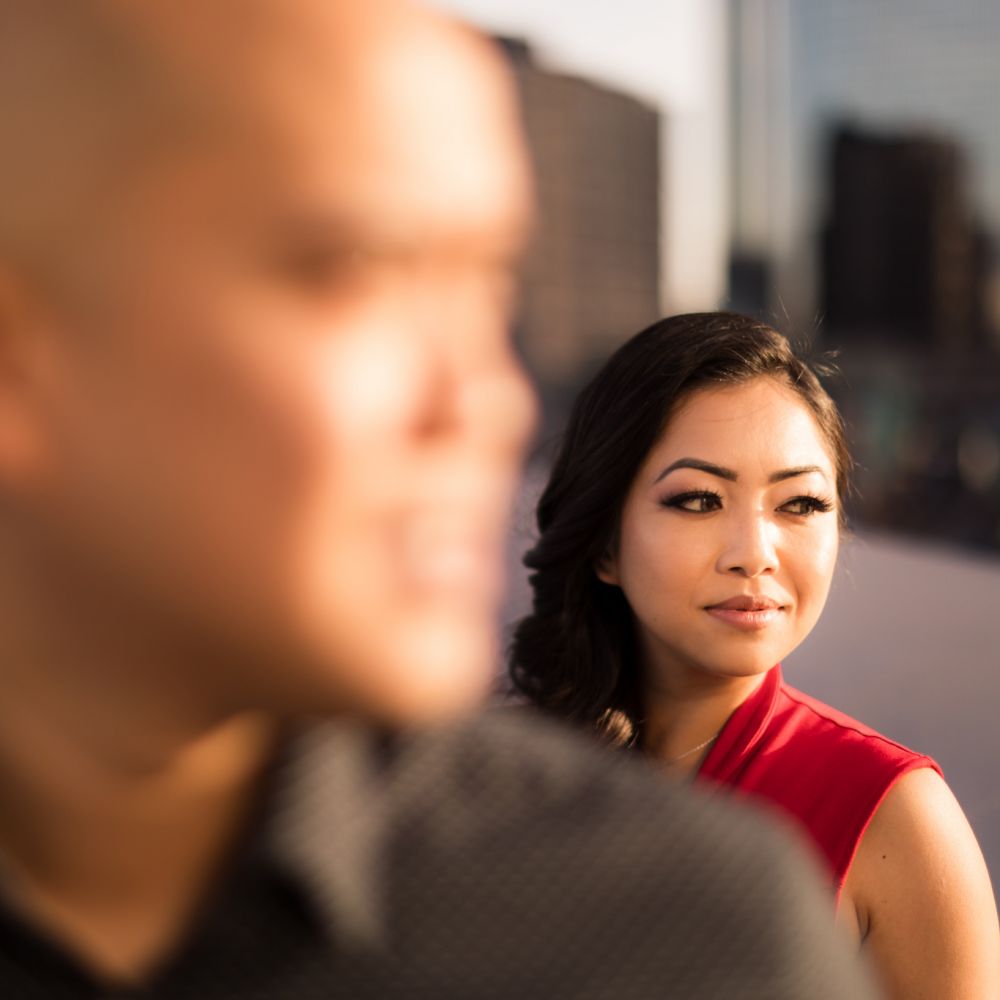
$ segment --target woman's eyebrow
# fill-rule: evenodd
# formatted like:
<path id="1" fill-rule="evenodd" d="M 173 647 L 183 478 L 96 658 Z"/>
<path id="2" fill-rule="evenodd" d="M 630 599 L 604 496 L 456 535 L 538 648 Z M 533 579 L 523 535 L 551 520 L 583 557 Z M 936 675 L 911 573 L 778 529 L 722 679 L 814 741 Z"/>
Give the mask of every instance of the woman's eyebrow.
<path id="1" fill-rule="evenodd" d="M 769 476 L 769 483 L 776 483 L 799 476 L 813 473 L 817 473 L 826 477 L 826 473 L 821 467 L 814 465 L 807 465 L 779 471 L 774 473 Z"/>
<path id="2" fill-rule="evenodd" d="M 654 480 L 654 485 L 662 480 L 673 471 L 682 468 L 689 468 L 698 470 L 728 481 L 734 482 L 738 481 L 738 475 L 735 471 L 704 460 L 691 457 L 686 457 L 677 460 L 664 469 Z M 769 483 L 775 483 L 807 474 L 817 473 L 826 477 L 826 472 L 818 465 L 805 465 L 777 471 L 771 474 L 768 478 Z"/>
<path id="3" fill-rule="evenodd" d="M 654 484 L 659 482 L 672 472 L 681 468 L 689 468 L 699 470 L 726 480 L 734 482 L 738 479 L 737 472 L 700 459 L 690 457 L 686 457 L 677 460 L 671 464 L 656 477 Z"/>

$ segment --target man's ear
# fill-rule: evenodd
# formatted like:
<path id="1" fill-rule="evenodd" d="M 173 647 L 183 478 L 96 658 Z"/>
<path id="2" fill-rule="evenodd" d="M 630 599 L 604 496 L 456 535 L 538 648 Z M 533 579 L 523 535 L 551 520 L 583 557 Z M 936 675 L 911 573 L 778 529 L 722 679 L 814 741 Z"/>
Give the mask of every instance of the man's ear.
<path id="1" fill-rule="evenodd" d="M 601 581 L 610 585 L 619 586 L 620 582 L 618 574 L 617 559 L 613 553 L 607 552 L 595 564 L 595 573 Z"/>

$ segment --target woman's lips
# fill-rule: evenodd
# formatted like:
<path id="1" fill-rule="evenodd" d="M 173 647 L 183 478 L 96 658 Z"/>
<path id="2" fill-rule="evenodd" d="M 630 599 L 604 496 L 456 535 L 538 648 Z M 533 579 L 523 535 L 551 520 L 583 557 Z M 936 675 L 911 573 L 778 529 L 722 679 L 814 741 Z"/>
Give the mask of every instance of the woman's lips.
<path id="1" fill-rule="evenodd" d="M 746 631 L 761 630 L 774 623 L 783 612 L 784 607 L 772 599 L 762 597 L 740 596 L 707 607 L 706 611 L 718 620 L 738 629 Z"/>

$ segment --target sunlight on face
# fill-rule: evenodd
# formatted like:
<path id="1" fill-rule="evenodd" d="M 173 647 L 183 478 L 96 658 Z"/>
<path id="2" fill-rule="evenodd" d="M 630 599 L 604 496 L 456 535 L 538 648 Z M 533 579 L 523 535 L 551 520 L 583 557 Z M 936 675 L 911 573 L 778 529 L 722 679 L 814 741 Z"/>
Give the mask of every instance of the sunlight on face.
<path id="1" fill-rule="evenodd" d="M 245 64 L 284 70 L 241 77 L 240 114 L 189 152 L 150 166 L 120 200 L 96 250 L 81 262 L 65 317 L 66 382 L 56 396 L 66 486 L 57 503 L 94 563 L 151 618 L 156 615 L 212 653 L 190 657 L 189 686 L 211 685 L 222 701 L 286 710 L 345 709 L 394 721 L 416 721 L 472 705 L 491 683 L 506 520 L 534 410 L 533 396 L 507 342 L 513 274 L 530 214 L 529 184 L 511 85 L 499 60 L 480 43 L 387 4 L 383 19 L 361 34 L 350 59 L 334 34 L 293 19 L 287 44 L 252 38 Z"/>
<path id="2" fill-rule="evenodd" d="M 795 393 L 775 381 L 763 378 L 742 385 L 699 390 L 684 402 L 642 465 L 623 506 L 618 549 L 599 569 L 600 579 L 621 587 L 636 617 L 641 654 L 652 684 L 674 685 L 691 673 L 733 677 L 760 675 L 788 655 L 811 631 L 825 603 L 835 565 L 839 536 L 835 471 L 829 449 L 810 411 Z"/>

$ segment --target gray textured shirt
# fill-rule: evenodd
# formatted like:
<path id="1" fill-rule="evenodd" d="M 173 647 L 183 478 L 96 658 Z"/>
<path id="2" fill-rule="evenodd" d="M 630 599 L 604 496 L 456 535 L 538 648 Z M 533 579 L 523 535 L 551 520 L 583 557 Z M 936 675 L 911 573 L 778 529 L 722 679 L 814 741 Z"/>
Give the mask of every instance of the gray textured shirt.
<path id="1" fill-rule="evenodd" d="M 755 816 L 673 785 L 639 762 L 593 748 L 543 722 L 508 711 L 434 731 L 385 738 L 356 726 L 331 722 L 313 726 L 292 740 L 273 773 L 260 821 L 178 951 L 142 991 L 116 992 L 100 984 L 51 941 L 7 911 L 0 913 L 0 996 L 10 1000 L 130 997 L 277 1000 L 334 998 L 460 1000 L 651 1000 L 657 998 L 747 1000 L 867 1000 L 873 995 L 849 948 L 832 930 L 832 907 L 796 846 Z"/>

